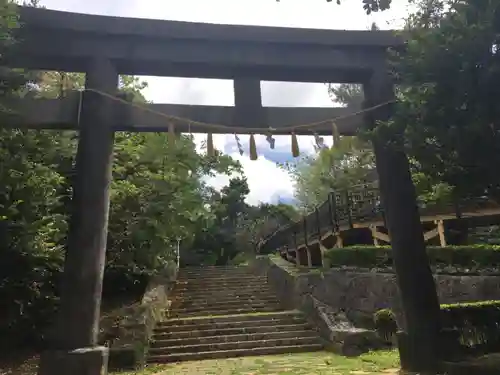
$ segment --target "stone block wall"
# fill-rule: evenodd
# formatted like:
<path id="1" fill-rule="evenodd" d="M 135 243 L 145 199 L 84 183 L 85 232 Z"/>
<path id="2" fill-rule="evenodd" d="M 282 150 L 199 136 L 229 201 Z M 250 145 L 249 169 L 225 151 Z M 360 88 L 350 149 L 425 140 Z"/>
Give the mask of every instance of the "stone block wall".
<path id="1" fill-rule="evenodd" d="M 390 308 L 396 313 L 400 327 L 404 328 L 405 324 L 402 318 L 399 294 L 394 273 L 378 273 L 360 270 L 359 272 L 330 269 L 322 271 L 318 269 L 310 270 L 299 269 L 279 257 L 259 257 L 255 262 L 254 267 L 259 273 L 267 275 L 268 281 L 286 307 L 297 308 L 307 311 L 309 295 L 338 311 L 342 311 L 355 326 L 370 328 L 372 320 L 372 313 L 380 309 Z M 438 274 L 435 277 L 439 299 L 442 304 L 488 300 L 500 300 L 500 276 L 471 275 L 461 276 Z"/>
<path id="2" fill-rule="evenodd" d="M 151 278 L 141 301 L 133 305 L 125 307 L 116 312 L 114 327 L 115 334 L 111 342 L 107 343 L 110 349 L 109 354 L 109 370 L 120 370 L 140 368 L 144 365 L 151 336 L 156 323 L 165 319 L 165 314 L 169 306 L 169 302 L 168 297 L 177 277 L 177 266 L 172 262 L 161 274 Z"/>

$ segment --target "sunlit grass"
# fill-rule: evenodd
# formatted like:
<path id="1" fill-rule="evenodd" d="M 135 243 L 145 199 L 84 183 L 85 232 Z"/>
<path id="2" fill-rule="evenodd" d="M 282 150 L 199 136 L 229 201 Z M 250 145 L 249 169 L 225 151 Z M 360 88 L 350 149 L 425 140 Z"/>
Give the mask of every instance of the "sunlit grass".
<path id="1" fill-rule="evenodd" d="M 349 358 L 326 352 L 320 352 L 239 358 L 229 359 L 197 361 L 166 365 L 154 366 L 141 371 L 121 373 L 121 375 L 147 375 L 151 374 L 172 375 L 250 375 L 297 375 L 316 374 L 320 375 L 369 374 L 397 374 L 399 367 L 399 359 L 396 351 L 380 351 L 370 353 L 354 358 Z"/>

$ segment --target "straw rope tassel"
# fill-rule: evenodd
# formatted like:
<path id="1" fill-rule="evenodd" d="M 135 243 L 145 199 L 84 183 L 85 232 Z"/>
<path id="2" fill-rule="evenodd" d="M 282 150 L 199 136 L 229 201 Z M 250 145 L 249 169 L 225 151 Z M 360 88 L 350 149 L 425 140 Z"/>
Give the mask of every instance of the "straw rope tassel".
<path id="1" fill-rule="evenodd" d="M 293 157 L 298 157 L 300 154 L 297 137 L 295 133 L 292 133 L 291 148 L 292 153 Z"/>
<path id="2" fill-rule="evenodd" d="M 214 148 L 213 139 L 212 133 L 208 133 L 207 136 L 207 155 L 210 156 L 214 156 L 215 152 Z"/>
<path id="3" fill-rule="evenodd" d="M 249 152 L 250 160 L 252 160 L 253 161 L 258 159 L 258 158 L 255 139 L 253 134 L 250 135 L 249 146 Z"/>
<path id="4" fill-rule="evenodd" d="M 332 129 L 333 141 L 333 145 L 334 147 L 337 146 L 340 140 L 340 137 L 339 133 L 338 128 L 335 122 L 332 122 Z"/>
<path id="5" fill-rule="evenodd" d="M 171 121 L 177 121 L 183 123 L 189 123 L 194 126 L 199 126 L 205 129 L 211 129 L 220 132 L 224 131 L 228 133 L 240 132 L 245 133 L 259 133 L 264 129 L 260 128 L 236 127 L 228 125 L 214 124 L 189 119 L 171 115 L 156 111 L 146 105 L 138 103 L 130 102 L 120 97 L 115 96 L 108 93 L 90 88 L 86 88 L 83 90 L 94 92 L 103 96 L 111 99 L 139 109 L 145 112 L 151 113 Z M 328 120 L 323 120 L 316 122 L 298 125 L 284 127 L 279 129 L 279 133 L 282 134 L 293 132 L 298 129 L 307 130 L 312 130 L 318 126 L 326 124 L 329 122 L 350 118 L 357 115 L 369 112 L 395 102 L 397 100 L 392 100 L 351 113 Z"/>

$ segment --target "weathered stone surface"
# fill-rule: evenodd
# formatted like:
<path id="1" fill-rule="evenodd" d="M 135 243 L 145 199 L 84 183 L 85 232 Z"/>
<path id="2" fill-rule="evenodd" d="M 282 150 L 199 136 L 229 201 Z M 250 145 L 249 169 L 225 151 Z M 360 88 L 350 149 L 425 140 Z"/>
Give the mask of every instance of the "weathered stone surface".
<path id="1" fill-rule="evenodd" d="M 134 369 L 139 366 L 144 360 L 144 355 L 140 347 L 129 344 L 130 345 L 123 345 L 114 347 L 110 349 L 109 354 L 109 360 L 108 367 L 110 371 L 116 371 L 121 370 Z"/>
<path id="2" fill-rule="evenodd" d="M 156 323 L 165 320 L 170 304 L 169 295 L 177 277 L 177 267 L 171 263 L 162 274 L 151 279 L 140 302 L 123 308 L 118 311 L 112 316 L 104 317 L 101 321 L 101 327 L 100 342 L 110 346 L 109 359 L 109 366 L 111 370 L 122 369 L 130 369 L 141 367 L 145 362 L 146 351 Z"/>
<path id="3" fill-rule="evenodd" d="M 275 28 L 255 26 L 214 25 L 203 23 L 193 23 L 86 15 L 21 6 L 20 17 L 23 26 L 19 32 L 19 39 L 24 40 L 7 60 L 9 66 L 23 68 L 68 71 L 81 71 L 88 59 L 96 55 L 115 60 L 121 74 L 133 74 L 232 79 L 247 76 L 262 80 L 316 82 L 357 82 L 369 76 L 375 66 L 386 59 L 385 48 L 404 45 L 404 40 L 390 31 L 309 30 Z M 71 45 L 71 49 L 49 47 L 63 41 Z M 307 44 L 307 54 L 301 47 Z M 345 121 L 339 120 L 339 127 Z"/>
<path id="4" fill-rule="evenodd" d="M 383 345 L 380 339 L 374 331 L 354 327 L 350 329 L 339 329 L 332 332 L 331 340 L 337 347 L 340 354 L 346 356 L 358 356 L 371 350 L 381 349 Z"/>
<path id="5" fill-rule="evenodd" d="M 317 331 L 311 329 L 303 314 L 297 311 L 286 311 L 272 292 L 264 277 L 253 274 L 250 268 L 245 266 L 214 266 L 181 268 L 178 282 L 172 292 L 173 306 L 170 314 L 175 318 L 159 323 L 156 327 L 150 345 L 148 363 L 159 363 L 237 357 L 249 355 L 276 354 L 313 351 L 324 349 L 324 344 Z"/>
<path id="6" fill-rule="evenodd" d="M 334 309 L 310 295 L 304 299 L 305 303 L 302 308 L 306 313 L 310 321 L 314 323 L 323 338 L 327 340 L 331 345 L 331 349 L 336 353 L 347 356 L 357 356 L 372 350 L 376 350 L 386 346 L 379 336 L 374 331 L 361 328 L 356 328 L 349 320 L 345 313 L 333 310 Z"/>
<path id="7" fill-rule="evenodd" d="M 301 309 L 307 312 L 310 311 L 310 302 L 306 301 L 309 295 L 338 311 L 344 312 L 350 322 L 359 327 L 370 328 L 373 312 L 385 308 L 390 308 L 396 313 L 400 327 L 405 327 L 401 311 L 401 304 L 395 274 L 387 273 L 343 271 L 332 269 L 324 271 L 316 270 L 301 271 L 280 258 L 259 257 L 253 267 L 261 274 L 266 274 L 269 282 L 276 291 L 281 301 L 289 306 Z M 440 303 L 453 303 L 500 299 L 500 276 L 471 275 L 465 276 L 445 275 L 437 274 L 435 278 Z"/>
<path id="8" fill-rule="evenodd" d="M 40 375 L 70 374 L 73 375 L 93 375 L 98 374 L 103 375 L 107 375 L 108 371 L 108 349 L 104 347 L 92 347 L 90 348 L 84 348 L 67 351 L 54 351 L 46 352 L 41 358 L 38 373 Z"/>

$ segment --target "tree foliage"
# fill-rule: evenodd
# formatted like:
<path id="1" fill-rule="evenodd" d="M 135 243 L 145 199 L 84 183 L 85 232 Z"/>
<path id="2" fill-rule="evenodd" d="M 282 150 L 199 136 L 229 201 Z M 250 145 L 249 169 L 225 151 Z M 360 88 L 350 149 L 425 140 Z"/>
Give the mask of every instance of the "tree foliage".
<path id="1" fill-rule="evenodd" d="M 261 210 L 244 203 L 249 191 L 240 163 L 218 152 L 215 156 L 197 153 L 192 135 L 178 135 L 175 139 L 165 133 L 139 133 L 117 132 L 115 137 L 107 250 L 103 292 L 105 298 L 140 293 L 144 282 L 149 276 L 162 271 L 167 263 L 176 261 L 178 240 L 181 245 L 181 260 L 192 248 L 201 252 L 198 263 L 227 264 L 241 252 L 250 251 L 249 241 L 262 232 L 261 226 L 267 225 L 264 219 L 250 229 L 250 218 L 275 218 L 268 208 Z M 46 325 L 52 321 L 58 304 L 59 286 L 67 240 L 68 222 L 71 210 L 72 184 L 75 174 L 75 158 L 78 134 L 72 131 L 42 131 L 10 129 L 0 126 L 0 232 L 2 240 L 0 247 L 0 299 L 5 302 L 0 313 L 0 343 L 13 348 L 17 344 L 43 341 Z M 84 87 L 84 75 L 79 73 L 6 71 L 0 104 L 8 103 L 5 99 L 11 96 L 26 96 L 48 98 L 60 98 Z M 119 84 L 120 93 L 129 101 L 146 102 L 143 93 L 147 83 L 134 76 L 121 76 Z M 217 174 L 233 176 L 228 186 L 218 192 L 206 184 L 206 178 Z M 4 27 L 10 20 L 12 8 L 0 9 Z M 7 48 L 10 41 L 7 34 L 0 42 L 1 48 Z M 250 238 L 243 235 L 250 232 L 256 234 Z M 5 118 L 0 118 L 5 125 Z"/>
<path id="2" fill-rule="evenodd" d="M 335 147 L 319 149 L 315 154 L 304 156 L 296 163 L 284 165 L 295 183 L 295 197 L 300 208 L 305 211 L 309 211 L 326 200 L 330 192 L 343 190 L 364 183 L 376 180 L 373 151 L 357 137 L 342 137 Z"/>
<path id="3" fill-rule="evenodd" d="M 0 312 L 0 337 L 10 340 L 7 345 L 43 339 L 44 328 L 52 319 L 58 303 L 59 281 L 66 249 L 68 220 L 71 206 L 72 182 L 75 175 L 74 159 L 78 137 L 73 131 L 41 131 L 0 128 L 0 176 L 2 180 L 0 191 L 0 259 L 1 269 L 0 299 L 6 302 Z M 173 140 L 167 134 L 155 133 L 142 134 L 121 132 L 115 138 L 113 171 L 104 290 L 105 297 L 123 292 L 129 294 L 139 291 L 134 285 L 164 268 L 166 263 L 174 260 L 177 239 L 181 238 L 188 244 L 195 239 L 200 223 L 212 216 L 209 189 L 203 181 L 206 176 L 241 171 L 241 166 L 226 155 L 207 156 L 198 154 L 191 136 L 182 135 Z M 56 98 L 68 95 L 69 91 L 83 88 L 85 75 L 78 73 L 7 71 L 1 97 L 1 104 L 11 95 L 24 95 L 48 98 Z M 121 76 L 119 87 L 129 100 L 144 102 L 143 90 L 147 84 L 137 77 Z M 3 27 L 11 20 L 11 7 L 2 9 Z M 10 41 L 7 34 L 1 41 L 3 48 L 7 48 Z"/>
<path id="4" fill-rule="evenodd" d="M 405 32 L 408 39 L 406 50 L 392 53 L 391 63 L 399 83 L 396 91 L 399 102 L 393 120 L 388 124 L 381 124 L 376 130 L 401 136 L 411 163 L 412 173 L 421 204 L 445 203 L 455 199 L 484 195 L 496 201 L 500 200 L 500 178 L 495 166 L 500 162 L 500 131 L 498 107 L 496 100 L 498 95 L 499 61 L 498 34 L 500 26 L 499 2 L 433 0 L 417 2 L 417 11 L 408 18 Z M 316 176 L 325 174 L 332 162 L 329 158 L 316 155 L 299 163 L 292 171 L 298 187 L 297 197 L 302 204 L 323 199 L 326 191 L 333 186 L 331 181 Z M 363 100 L 362 85 L 330 85 L 329 91 L 334 101 L 359 108 Z M 340 153 L 331 151 L 322 151 L 323 155 Z"/>
<path id="5" fill-rule="evenodd" d="M 500 88 L 496 83 L 500 76 L 500 52 L 497 47 L 500 24 L 499 1 L 448 1 L 435 0 L 421 3 L 418 11 L 408 19 L 407 26 L 409 40 L 406 52 L 396 54 L 393 59 L 395 70 L 400 81 L 400 93 L 396 116 L 391 124 L 393 131 L 404 134 L 409 155 L 413 158 L 415 170 L 429 177 L 434 184 L 442 183 L 451 186 L 455 195 L 461 197 L 486 195 L 496 200 L 500 199 L 500 179 L 496 166 L 500 161 L 500 110 L 496 102 Z"/>
<path id="6" fill-rule="evenodd" d="M 392 2 L 392 0 L 362 0 L 362 4 L 363 8 L 367 14 L 371 14 L 373 12 L 384 11 L 390 8 L 390 6 Z M 335 0 L 335 1 L 337 5 L 341 5 L 342 4 L 342 0 Z M 328 2 L 333 2 L 333 0 L 325 0 Z M 280 0 L 275 1 L 280 2 Z"/>
<path id="7" fill-rule="evenodd" d="M 294 207 L 284 204 L 271 205 L 267 204 L 261 204 L 257 206 L 251 206 L 244 202 L 249 192 L 247 181 L 244 177 L 234 176 L 220 192 L 210 189 L 210 208 L 212 216 L 200 222 L 200 229 L 196 233 L 194 242 L 181 257 L 182 264 L 193 264 L 222 265 L 235 261 L 240 254 L 245 259 L 249 256 L 254 256 L 260 239 L 275 231 L 281 225 L 286 224 L 297 217 L 297 213 Z"/>

